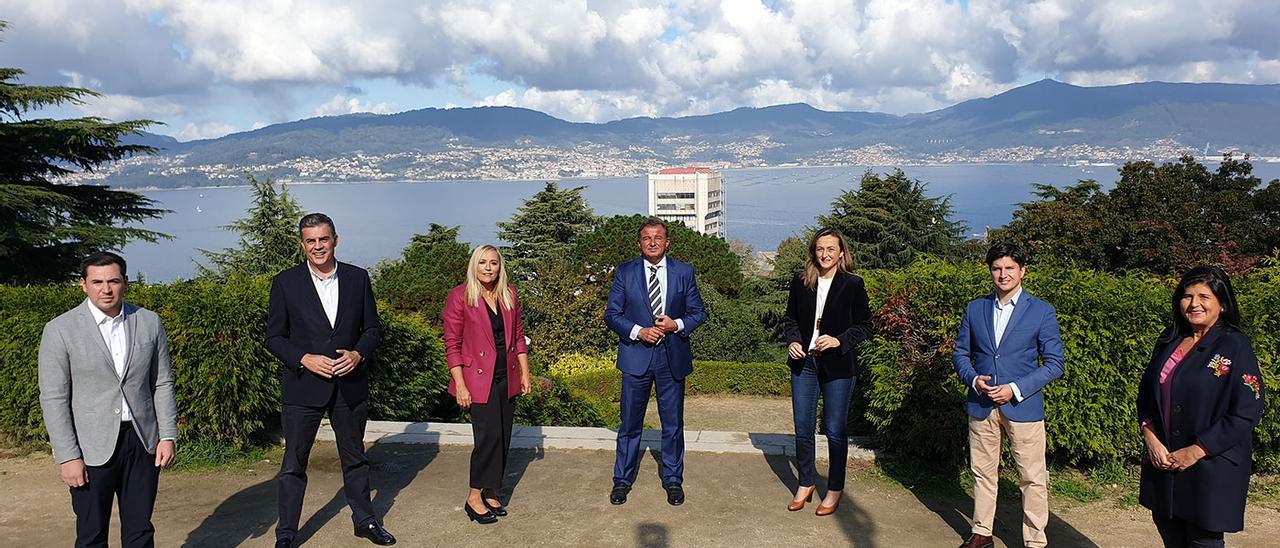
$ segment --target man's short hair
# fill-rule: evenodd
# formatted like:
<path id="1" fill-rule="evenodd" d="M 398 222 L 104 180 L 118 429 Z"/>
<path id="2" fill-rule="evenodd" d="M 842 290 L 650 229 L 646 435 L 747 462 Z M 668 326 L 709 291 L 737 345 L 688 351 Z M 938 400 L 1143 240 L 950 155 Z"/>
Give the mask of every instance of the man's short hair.
<path id="1" fill-rule="evenodd" d="M 660 226 L 663 228 L 664 236 L 670 237 L 667 222 L 660 218 L 652 216 L 645 218 L 642 224 L 637 231 L 637 238 L 639 239 L 645 228 L 653 226 Z"/>
<path id="2" fill-rule="evenodd" d="M 80 262 L 81 279 L 87 278 L 87 272 L 89 267 L 99 266 L 118 265 L 121 276 L 127 279 L 127 267 L 125 259 L 119 255 L 108 251 L 101 251 L 90 254 Z"/>
<path id="3" fill-rule="evenodd" d="M 1011 243 L 1002 242 L 994 244 L 990 247 L 986 255 L 986 262 L 989 268 L 994 262 L 1004 257 L 1008 257 L 1015 261 L 1021 267 L 1025 267 L 1026 263 L 1026 254 L 1020 246 Z"/>
<path id="4" fill-rule="evenodd" d="M 316 212 L 308 214 L 301 218 L 299 222 L 299 235 L 306 228 L 324 225 L 328 225 L 333 235 L 336 235 L 336 228 L 331 218 L 325 214 Z"/>

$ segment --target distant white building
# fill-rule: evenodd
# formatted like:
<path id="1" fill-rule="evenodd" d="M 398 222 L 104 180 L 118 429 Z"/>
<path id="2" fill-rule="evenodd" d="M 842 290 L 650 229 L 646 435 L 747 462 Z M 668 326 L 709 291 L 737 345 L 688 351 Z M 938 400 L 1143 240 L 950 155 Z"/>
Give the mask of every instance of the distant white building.
<path id="1" fill-rule="evenodd" d="M 670 222 L 680 222 L 703 234 L 726 238 L 723 176 L 718 171 L 704 167 L 682 167 L 664 169 L 648 176 L 649 214 Z"/>

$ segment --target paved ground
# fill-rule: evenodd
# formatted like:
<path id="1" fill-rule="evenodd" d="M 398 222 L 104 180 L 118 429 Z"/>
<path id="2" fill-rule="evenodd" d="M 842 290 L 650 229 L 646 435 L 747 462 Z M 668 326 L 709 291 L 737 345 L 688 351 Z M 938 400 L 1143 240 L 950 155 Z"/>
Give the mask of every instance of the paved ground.
<path id="1" fill-rule="evenodd" d="M 617 508 L 607 504 L 613 452 L 593 450 L 525 450 L 514 453 L 503 498 L 509 500 L 511 515 L 495 525 L 479 526 L 467 521 L 461 507 L 465 494 L 469 447 L 377 443 L 368 451 L 374 466 L 374 505 L 402 546 L 457 546 L 470 542 L 490 545 L 679 547 L 686 546 L 955 546 L 969 527 L 964 516 L 972 504 L 967 498 L 944 500 L 917 495 L 882 478 L 864 463 L 852 472 L 845 502 L 834 517 L 818 518 L 809 510 L 789 514 L 784 508 L 796 481 L 786 457 L 742 454 L 688 453 L 686 477 L 688 502 L 683 507 L 668 507 L 660 487 L 654 458 L 645 458 L 630 502 Z M 277 464 L 265 462 L 246 471 L 164 473 L 155 516 L 158 546 L 272 546 L 276 507 L 273 477 Z M 0 544 L 11 546 L 68 546 L 73 540 L 73 518 L 66 489 L 60 486 L 46 455 L 0 459 Z M 1147 515 L 1141 509 L 1119 509 L 1107 502 L 1055 510 L 1048 535 L 1055 546 L 1153 546 L 1156 537 Z M 351 536 L 350 515 L 343 502 L 335 446 L 320 441 L 313 455 L 302 535 L 309 546 L 372 546 Z M 1280 512 L 1250 509 L 1247 533 L 1229 536 L 1231 546 L 1270 546 L 1280 535 Z M 1016 498 L 1002 505 L 1000 546 L 1020 543 Z"/>

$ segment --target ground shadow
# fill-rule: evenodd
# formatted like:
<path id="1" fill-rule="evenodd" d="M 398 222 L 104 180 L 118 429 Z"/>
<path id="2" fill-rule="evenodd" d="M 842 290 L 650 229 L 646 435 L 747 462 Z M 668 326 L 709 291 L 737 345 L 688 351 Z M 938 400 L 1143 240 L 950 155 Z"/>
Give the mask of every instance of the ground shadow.
<path id="1" fill-rule="evenodd" d="M 752 433 L 748 435 L 754 446 L 762 450 L 766 462 L 785 490 L 779 489 L 779 504 L 785 504 L 789 495 L 793 495 L 798 487 L 798 474 L 795 468 L 795 461 L 787 452 L 794 452 L 794 435 Z M 876 525 L 857 499 L 858 494 L 846 490 L 837 510 L 832 517 L 837 520 L 852 546 L 865 547 L 876 547 Z M 806 505 L 805 511 L 816 511 L 816 504 L 826 495 L 827 477 L 821 473 L 827 467 L 825 459 L 817 461 L 818 473 L 815 483 L 818 487 L 812 504 Z M 786 443 L 790 442 L 792 449 L 788 451 Z"/>
<path id="2" fill-rule="evenodd" d="M 370 464 L 370 480 L 373 493 L 372 504 L 376 518 L 381 522 L 394 505 L 396 497 L 439 455 L 438 439 L 430 439 L 430 433 L 409 432 L 383 437 L 365 452 Z M 333 497 L 302 524 L 295 539 L 295 545 L 302 545 L 347 507 L 344 492 L 340 486 Z"/>
<path id="3" fill-rule="evenodd" d="M 545 448 L 541 446 L 529 449 L 514 449 L 510 450 L 503 482 L 503 487 L 498 493 L 499 500 L 505 505 L 510 504 L 513 499 L 519 483 L 532 462 L 545 458 Z"/>
<path id="4" fill-rule="evenodd" d="M 881 460 L 878 464 L 885 474 L 908 489 L 920 503 L 943 519 L 957 534 L 957 543 L 967 539 L 972 532 L 970 519 L 974 501 L 968 490 L 972 485 L 966 485 L 960 465 L 940 465 L 903 458 Z M 1000 481 L 996 518 L 993 535 L 1009 546 L 1022 546 L 1022 504 L 1020 492 L 1014 482 Z M 1051 545 L 1074 547 L 1098 547 L 1095 542 L 1051 511 L 1046 533 Z"/>
<path id="5" fill-rule="evenodd" d="M 636 541 L 635 545 L 640 548 L 670 548 L 670 536 L 668 530 L 665 526 L 654 523 L 642 523 L 637 526 L 636 533 Z"/>
<path id="6" fill-rule="evenodd" d="M 214 546 L 237 546 L 248 540 L 263 536 L 271 530 L 276 521 L 277 512 L 276 499 L 276 483 L 273 477 L 242 490 L 223 501 L 198 527 L 189 533 L 182 546 L 187 547 Z"/>

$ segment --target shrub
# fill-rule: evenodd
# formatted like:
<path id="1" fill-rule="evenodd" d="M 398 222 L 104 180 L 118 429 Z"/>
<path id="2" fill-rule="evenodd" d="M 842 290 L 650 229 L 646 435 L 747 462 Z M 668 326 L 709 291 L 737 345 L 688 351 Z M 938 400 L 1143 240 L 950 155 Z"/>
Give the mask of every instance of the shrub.
<path id="1" fill-rule="evenodd" d="M 1141 448 L 1135 412 L 1137 386 L 1157 337 L 1168 322 L 1171 284 L 1147 275 L 1112 275 L 1067 267 L 1031 267 L 1026 278 L 1027 291 L 1055 306 L 1062 334 L 1066 363 L 1064 376 L 1046 387 L 1047 449 L 1050 459 L 1061 463 L 1084 466 L 1137 457 Z M 955 337 L 967 301 L 990 292 L 990 283 L 980 263 L 963 266 L 925 259 L 899 271 L 872 271 L 866 276 L 876 318 L 876 336 L 862 348 L 864 379 L 858 392 L 866 396 L 861 405 L 857 399 L 850 415 L 864 415 L 883 445 L 898 451 L 938 459 L 963 459 L 967 426 L 963 403 L 966 389 L 957 382 L 951 363 Z M 1264 269 L 1238 281 L 1237 288 L 1246 319 L 1246 332 L 1251 336 L 1268 389 L 1278 386 L 1276 356 L 1280 347 L 1280 282 L 1275 268 Z M 1271 398 L 1262 422 L 1255 430 L 1255 452 L 1259 469 L 1280 470 L 1280 401 Z"/>
<path id="2" fill-rule="evenodd" d="M 686 379 L 686 395 L 709 394 L 730 394 L 772 396 L 790 396 L 790 371 L 784 363 L 748 363 L 695 361 L 693 371 Z M 564 382 L 585 395 L 613 402 L 618 401 L 621 391 L 621 372 L 612 367 L 606 370 L 589 371 L 565 377 Z"/>
<path id="3" fill-rule="evenodd" d="M 166 285 L 135 284 L 129 288 L 128 301 L 160 314 L 169 338 L 181 437 L 237 445 L 247 443 L 264 430 L 268 419 L 279 410 L 278 362 L 262 345 L 270 280 L 268 276 L 237 277 L 225 285 L 206 281 L 179 282 Z M 0 369 L 0 435 L 18 442 L 46 439 L 38 402 L 37 355 L 43 324 L 83 301 L 83 294 L 74 285 L 34 287 L 0 287 L 0 348 L 8 351 Z M 386 309 L 383 315 L 387 335 L 368 367 L 374 368 L 370 417 L 425 420 L 449 417 L 448 408 L 442 401 L 444 370 L 440 337 L 421 320 Z"/>
<path id="4" fill-rule="evenodd" d="M 577 353 L 571 353 L 563 356 L 558 360 L 551 364 L 547 371 L 551 374 L 563 377 L 576 375 L 581 373 L 601 371 L 607 371 L 615 368 L 616 356 L 609 355 L 601 356 L 594 356 Z"/>

